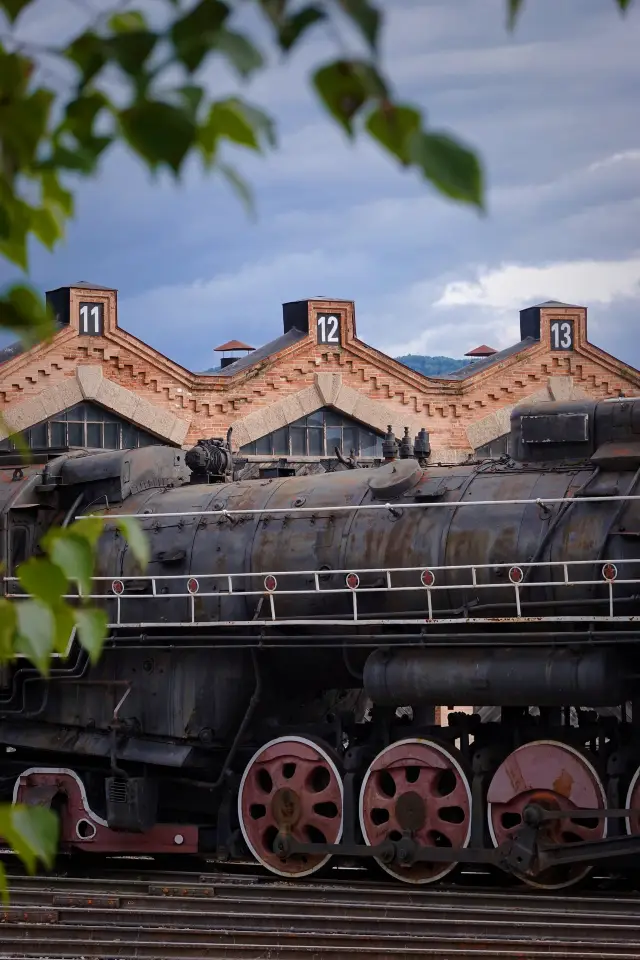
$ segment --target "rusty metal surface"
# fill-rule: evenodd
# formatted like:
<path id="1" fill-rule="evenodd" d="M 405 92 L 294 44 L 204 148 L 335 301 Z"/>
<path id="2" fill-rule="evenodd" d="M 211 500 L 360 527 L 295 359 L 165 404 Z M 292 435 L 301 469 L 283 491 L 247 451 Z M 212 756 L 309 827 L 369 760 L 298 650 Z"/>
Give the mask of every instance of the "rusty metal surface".
<path id="1" fill-rule="evenodd" d="M 602 958 L 613 960 L 640 956 L 640 899 L 636 896 L 604 898 L 600 895 L 565 897 L 513 894 L 506 899 L 503 891 L 457 892 L 451 889 L 401 892 L 396 887 L 338 882 L 296 883 L 232 878 L 215 874 L 192 879 L 174 877 L 172 884 L 149 881 L 14 877 L 10 879 L 11 905 L 0 917 L 0 957 L 5 958 L 155 958 L 287 958 L 359 955 L 380 959 L 390 956 L 459 957 Z"/>

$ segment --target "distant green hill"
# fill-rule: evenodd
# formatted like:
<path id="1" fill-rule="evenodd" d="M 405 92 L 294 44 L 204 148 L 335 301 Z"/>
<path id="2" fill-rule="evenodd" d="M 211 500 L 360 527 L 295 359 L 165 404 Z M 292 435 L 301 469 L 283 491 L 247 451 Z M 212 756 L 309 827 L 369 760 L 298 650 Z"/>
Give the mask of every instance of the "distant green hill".
<path id="1" fill-rule="evenodd" d="M 429 376 L 441 376 L 452 372 L 466 365 L 471 361 L 467 360 L 460 360 L 442 356 L 408 355 L 394 358 L 399 362 L 424 375 Z"/>

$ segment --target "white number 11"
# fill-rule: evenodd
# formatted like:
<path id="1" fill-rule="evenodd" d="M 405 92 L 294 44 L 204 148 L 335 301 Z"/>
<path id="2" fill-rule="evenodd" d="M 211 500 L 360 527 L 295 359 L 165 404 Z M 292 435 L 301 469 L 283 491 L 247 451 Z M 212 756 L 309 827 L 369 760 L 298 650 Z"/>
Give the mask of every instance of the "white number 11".
<path id="1" fill-rule="evenodd" d="M 82 329 L 84 333 L 89 333 L 89 318 L 91 318 L 93 328 L 92 332 L 98 334 L 100 331 L 100 310 L 98 304 L 90 308 L 86 305 L 83 305 L 80 310 L 80 314 L 82 323 Z"/>

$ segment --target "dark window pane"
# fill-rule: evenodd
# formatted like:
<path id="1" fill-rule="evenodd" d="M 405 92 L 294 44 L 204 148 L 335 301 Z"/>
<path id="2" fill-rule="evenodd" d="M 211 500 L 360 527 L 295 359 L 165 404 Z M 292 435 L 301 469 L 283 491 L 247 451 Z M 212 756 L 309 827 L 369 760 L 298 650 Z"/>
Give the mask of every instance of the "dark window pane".
<path id="1" fill-rule="evenodd" d="M 62 423 L 57 421 L 52 421 L 49 426 L 50 428 L 50 442 L 52 447 L 62 447 L 67 445 L 66 434 L 66 423 Z"/>
<path id="2" fill-rule="evenodd" d="M 351 450 L 354 450 L 355 454 L 358 455 L 358 432 L 356 428 L 348 427 L 343 428 L 343 450 L 346 455 L 350 455 Z"/>
<path id="3" fill-rule="evenodd" d="M 311 425 L 322 426 L 324 423 L 324 412 L 322 409 L 308 415 L 306 419 L 307 424 Z"/>
<path id="4" fill-rule="evenodd" d="M 368 431 L 360 430 L 360 440 L 361 448 L 360 455 L 364 457 L 376 457 L 376 439 L 375 435 Z"/>
<path id="5" fill-rule="evenodd" d="M 138 446 L 143 447 L 157 444 L 160 442 L 150 435 L 140 431 L 138 431 Z"/>
<path id="6" fill-rule="evenodd" d="M 326 437 L 327 453 L 330 457 L 334 455 L 335 446 L 342 448 L 342 432 L 341 428 L 327 426 L 326 431 Z"/>
<path id="7" fill-rule="evenodd" d="M 325 419 L 327 426 L 341 426 L 344 422 L 344 417 L 336 411 L 332 410 L 325 410 Z"/>
<path id="8" fill-rule="evenodd" d="M 63 413 L 59 415 L 59 419 L 74 420 L 78 421 L 85 419 L 85 404 L 81 403 L 73 406 L 74 407 L 69 408 Z"/>
<path id="9" fill-rule="evenodd" d="M 272 450 L 271 442 L 272 438 L 270 434 L 260 438 L 255 442 L 255 447 L 256 455 L 270 455 Z"/>
<path id="10" fill-rule="evenodd" d="M 291 439 L 291 451 L 292 455 L 297 455 L 302 456 L 306 455 L 306 429 L 298 427 L 290 427 Z"/>
<path id="11" fill-rule="evenodd" d="M 117 449 L 119 445 L 119 428 L 117 423 L 104 423 L 104 447 L 110 449 Z"/>
<path id="12" fill-rule="evenodd" d="M 136 429 L 130 424 L 125 422 L 122 426 L 122 445 L 123 449 L 129 449 L 137 446 L 136 441 Z"/>
<path id="13" fill-rule="evenodd" d="M 306 423 L 307 417 L 303 417 L 295 421 L 290 424 L 291 427 L 304 427 Z"/>
<path id="14" fill-rule="evenodd" d="M 289 453 L 288 444 L 288 428 L 282 428 L 273 432 L 273 449 L 274 455 L 285 455 Z"/>
<path id="15" fill-rule="evenodd" d="M 84 423 L 73 422 L 68 424 L 68 440 L 69 446 L 81 447 L 85 445 L 84 432 L 85 427 Z"/>
<path id="16" fill-rule="evenodd" d="M 376 436 L 375 453 L 376 458 L 382 457 L 382 438 Z"/>
<path id="17" fill-rule="evenodd" d="M 320 456 L 324 454 L 323 445 L 323 430 L 318 428 L 310 427 L 308 430 L 308 451 L 310 456 Z"/>
<path id="18" fill-rule="evenodd" d="M 87 445 L 90 447 L 97 447 L 99 448 L 103 446 L 102 437 L 102 425 L 95 423 L 87 423 Z"/>
<path id="19" fill-rule="evenodd" d="M 241 447 L 240 450 L 241 455 L 250 456 L 255 455 L 256 447 L 255 441 Z"/>
<path id="20" fill-rule="evenodd" d="M 33 448 L 46 448 L 48 445 L 48 437 L 47 422 L 33 426 L 30 431 L 29 445 Z"/>

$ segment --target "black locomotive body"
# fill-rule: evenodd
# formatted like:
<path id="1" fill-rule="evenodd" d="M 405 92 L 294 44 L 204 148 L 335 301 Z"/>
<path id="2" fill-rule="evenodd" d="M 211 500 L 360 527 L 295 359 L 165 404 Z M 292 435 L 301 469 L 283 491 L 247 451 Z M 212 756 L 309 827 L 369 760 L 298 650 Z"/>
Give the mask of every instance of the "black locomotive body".
<path id="1" fill-rule="evenodd" d="M 24 661 L 3 669 L 0 687 L 0 741 L 4 746 L 2 779 L 5 795 L 24 800 L 36 794 L 59 806 L 67 846 L 106 851 L 205 852 L 225 858 L 250 855 L 278 874 L 303 876 L 318 870 L 335 853 L 358 859 L 370 854 L 392 876 L 415 884 L 436 881 L 462 861 L 498 864 L 541 886 L 573 884 L 602 856 L 633 856 L 640 831 L 640 742 L 636 736 L 640 715 L 640 399 L 522 406 L 512 416 L 510 457 L 454 466 L 430 465 L 424 451 L 374 467 L 312 476 L 233 481 L 229 446 L 204 441 L 187 454 L 167 447 L 66 454 L 37 467 L 0 466 L 5 593 L 18 593 L 12 575 L 50 525 L 91 513 L 138 517 L 149 539 L 151 562 L 142 572 L 115 523 L 106 522 L 92 593 L 109 614 L 110 635 L 98 665 L 92 666 L 74 638 L 45 681 Z M 454 712 L 443 725 L 439 707 L 476 708 Z M 482 722 L 481 707 L 493 707 L 492 722 Z"/>

